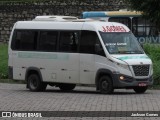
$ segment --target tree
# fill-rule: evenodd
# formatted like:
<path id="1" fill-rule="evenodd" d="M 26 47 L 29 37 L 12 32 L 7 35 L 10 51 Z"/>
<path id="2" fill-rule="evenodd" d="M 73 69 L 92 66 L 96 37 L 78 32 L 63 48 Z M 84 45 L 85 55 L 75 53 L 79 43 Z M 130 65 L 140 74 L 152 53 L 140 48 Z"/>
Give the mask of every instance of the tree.
<path id="1" fill-rule="evenodd" d="M 128 6 L 131 10 L 139 11 L 142 12 L 143 17 L 147 19 L 153 23 L 155 26 L 156 24 L 156 26 L 158 30 L 160 35 L 160 0 L 124 0 L 124 1 Z"/>

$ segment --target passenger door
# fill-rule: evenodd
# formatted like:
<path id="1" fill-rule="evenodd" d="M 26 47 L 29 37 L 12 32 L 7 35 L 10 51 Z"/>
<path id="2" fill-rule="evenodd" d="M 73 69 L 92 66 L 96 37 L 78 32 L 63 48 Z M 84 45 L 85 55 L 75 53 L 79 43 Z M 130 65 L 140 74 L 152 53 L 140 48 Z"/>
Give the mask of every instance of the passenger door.
<path id="1" fill-rule="evenodd" d="M 81 34 L 80 46 L 79 50 L 80 54 L 80 83 L 85 84 L 94 84 L 95 82 L 95 45 L 98 38 L 97 33 L 93 31 L 82 31 Z"/>

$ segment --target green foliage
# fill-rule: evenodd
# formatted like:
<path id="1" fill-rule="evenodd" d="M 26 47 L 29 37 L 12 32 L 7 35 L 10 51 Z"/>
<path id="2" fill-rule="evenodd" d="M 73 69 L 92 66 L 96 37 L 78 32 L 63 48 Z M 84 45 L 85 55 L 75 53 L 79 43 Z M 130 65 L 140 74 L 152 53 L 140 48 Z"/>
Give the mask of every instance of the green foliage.
<path id="1" fill-rule="evenodd" d="M 26 81 L 22 81 L 9 79 L 0 79 L 0 83 L 4 83 L 17 84 L 26 84 Z"/>
<path id="2" fill-rule="evenodd" d="M 6 44 L 0 44 L 0 79 L 5 78 L 9 77 L 8 76 L 8 45 Z"/>
<path id="3" fill-rule="evenodd" d="M 153 65 L 154 75 L 153 73 L 154 83 L 156 85 L 160 85 L 160 45 L 152 44 L 145 44 L 144 47 L 144 49 L 147 55 L 152 59 Z"/>
<path id="4" fill-rule="evenodd" d="M 144 14 L 142 15 L 156 25 L 158 30 L 160 31 L 160 21 L 159 23 L 160 15 L 160 0 L 124 0 L 130 9 L 131 8 L 133 10 L 140 11 Z"/>

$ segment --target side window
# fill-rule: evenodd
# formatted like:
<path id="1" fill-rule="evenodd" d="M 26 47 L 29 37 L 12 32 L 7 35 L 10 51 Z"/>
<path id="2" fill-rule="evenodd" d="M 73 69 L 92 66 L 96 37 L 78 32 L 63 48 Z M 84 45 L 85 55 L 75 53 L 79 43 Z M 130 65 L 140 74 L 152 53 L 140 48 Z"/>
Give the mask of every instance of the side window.
<path id="1" fill-rule="evenodd" d="M 77 52 L 78 46 L 79 36 L 79 32 L 77 31 L 62 31 L 61 33 L 60 31 L 60 36 L 59 47 L 59 51 L 64 52 L 74 52 L 72 53 Z"/>
<path id="2" fill-rule="evenodd" d="M 81 36 L 80 44 L 80 48 L 79 49 L 80 53 L 84 53 L 95 54 L 99 54 L 98 51 L 100 49 L 102 49 L 103 50 L 98 37 L 96 32 L 92 31 L 82 31 Z"/>
<path id="3" fill-rule="evenodd" d="M 27 51 L 36 50 L 37 43 L 37 39 L 38 33 L 37 31 L 23 30 L 17 30 L 16 32 L 15 30 L 14 36 L 12 42 L 12 46 L 11 46 L 13 50 L 18 50 Z"/>
<path id="4" fill-rule="evenodd" d="M 40 33 L 39 44 L 38 49 L 41 51 L 48 51 L 46 52 L 56 51 L 56 48 L 58 36 L 58 32 L 54 31 L 41 31 Z"/>

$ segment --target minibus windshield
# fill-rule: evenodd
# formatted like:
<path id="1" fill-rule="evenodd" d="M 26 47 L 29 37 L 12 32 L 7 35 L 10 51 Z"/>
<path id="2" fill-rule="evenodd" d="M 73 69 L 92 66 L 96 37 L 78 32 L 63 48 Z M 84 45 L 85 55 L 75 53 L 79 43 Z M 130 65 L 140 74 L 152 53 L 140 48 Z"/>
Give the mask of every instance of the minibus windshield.
<path id="1" fill-rule="evenodd" d="M 100 34 L 107 49 L 110 54 L 142 54 L 144 53 L 142 49 L 135 36 L 130 32 L 100 32 Z"/>

